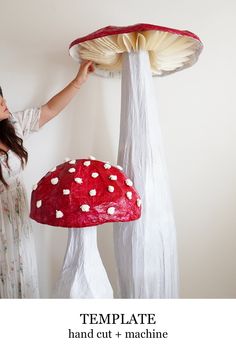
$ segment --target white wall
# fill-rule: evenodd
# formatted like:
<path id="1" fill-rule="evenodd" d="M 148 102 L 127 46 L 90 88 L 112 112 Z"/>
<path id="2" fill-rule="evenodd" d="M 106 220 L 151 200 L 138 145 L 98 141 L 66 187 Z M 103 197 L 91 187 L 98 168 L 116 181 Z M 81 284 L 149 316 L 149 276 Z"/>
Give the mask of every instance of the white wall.
<path id="1" fill-rule="evenodd" d="M 235 1 L 193 0 L 148 0 L 144 1 L 124 0 L 105 0 L 85 2 L 80 0 L 10 0 L 6 1 L 0 0 L 0 80 L 10 108 L 14 111 L 42 104 L 72 79 L 77 70 L 77 64 L 68 56 L 68 45 L 72 40 L 106 25 L 124 25 L 146 22 L 192 31 L 199 35 L 205 46 L 199 61 L 194 67 L 171 76 L 155 80 L 156 94 L 158 98 L 177 227 L 181 283 L 181 298 L 236 297 L 236 216 L 236 191 L 235 187 L 236 161 L 235 78 L 236 48 L 235 44 L 236 32 L 235 18 L 236 6 Z M 81 90 L 76 98 L 57 118 L 31 137 L 27 143 L 30 159 L 25 175 L 29 199 L 31 186 L 53 166 L 62 162 L 65 156 L 82 158 L 91 154 L 115 164 L 118 141 L 120 100 L 120 81 L 100 78 L 93 76 Z M 65 250 L 67 231 L 33 223 L 40 274 L 41 297 L 49 297 L 59 272 Z M 100 246 L 102 257 L 114 287 L 115 283 L 115 268 L 112 245 L 112 225 L 100 226 Z"/>

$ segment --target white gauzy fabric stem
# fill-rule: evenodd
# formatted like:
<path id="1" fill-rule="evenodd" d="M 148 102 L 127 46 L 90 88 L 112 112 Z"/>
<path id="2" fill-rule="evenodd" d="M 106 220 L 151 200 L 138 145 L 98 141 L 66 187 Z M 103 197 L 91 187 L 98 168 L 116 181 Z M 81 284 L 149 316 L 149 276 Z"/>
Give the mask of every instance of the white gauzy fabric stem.
<path id="1" fill-rule="evenodd" d="M 142 198 L 142 215 L 139 220 L 128 223 L 115 223 L 114 228 L 114 239 L 115 253 L 118 269 L 120 296 L 124 298 L 174 298 L 178 296 L 178 275 L 176 241 L 176 235 L 171 203 L 168 186 L 168 180 L 159 125 L 148 53 L 144 51 L 123 53 L 122 74 L 122 85 L 120 139 L 119 143 L 118 164 L 124 167 L 125 172 L 131 177 Z"/>
<path id="2" fill-rule="evenodd" d="M 55 296 L 61 298 L 113 298 L 113 291 L 108 278 L 99 253 L 97 245 L 97 234 L 96 227 L 88 227 L 86 228 L 73 228 L 69 229 L 67 248 L 62 269 Z"/>

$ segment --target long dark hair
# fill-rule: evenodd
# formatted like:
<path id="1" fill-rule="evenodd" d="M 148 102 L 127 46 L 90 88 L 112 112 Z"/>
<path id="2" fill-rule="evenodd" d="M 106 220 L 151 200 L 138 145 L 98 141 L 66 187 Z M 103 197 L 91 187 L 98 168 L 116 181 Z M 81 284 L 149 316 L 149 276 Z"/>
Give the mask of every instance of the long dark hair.
<path id="1" fill-rule="evenodd" d="M 23 169 L 26 164 L 28 159 L 28 154 L 26 150 L 23 145 L 23 140 L 19 137 L 16 135 L 14 127 L 11 123 L 9 119 L 4 119 L 0 121 L 0 142 L 6 146 L 12 151 L 20 158 L 22 167 Z M 0 181 L 7 187 L 9 186 L 8 185 L 3 176 L 1 164 L 0 165 Z M 8 160 L 8 153 L 2 149 L 0 147 L 0 152 L 5 154 L 6 156 L 6 162 L 9 169 Z M 3 95 L 1 87 L 0 88 L 0 96 L 4 97 L 3 96 Z"/>

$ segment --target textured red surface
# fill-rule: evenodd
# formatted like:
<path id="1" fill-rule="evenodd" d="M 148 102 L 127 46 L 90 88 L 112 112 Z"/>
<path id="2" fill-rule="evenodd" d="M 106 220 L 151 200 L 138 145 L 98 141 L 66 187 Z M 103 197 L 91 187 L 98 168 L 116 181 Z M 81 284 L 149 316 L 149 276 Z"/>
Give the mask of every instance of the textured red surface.
<path id="1" fill-rule="evenodd" d="M 141 24 L 137 24 L 129 26 L 108 26 L 100 29 L 90 34 L 83 37 L 81 37 L 75 40 L 70 44 L 69 49 L 73 46 L 83 42 L 107 36 L 118 34 L 135 32 L 150 31 L 150 30 L 167 32 L 179 35 L 191 37 L 201 42 L 199 37 L 193 33 L 189 31 L 185 30 L 180 30 L 151 24 L 139 23 Z"/>
<path id="2" fill-rule="evenodd" d="M 104 168 L 105 162 L 81 159 L 75 160 L 76 164 L 71 164 L 66 162 L 58 166 L 55 171 L 47 173 L 38 183 L 36 189 L 32 191 L 31 200 L 31 208 L 30 217 L 38 222 L 54 226 L 69 227 L 82 227 L 93 226 L 109 222 L 125 222 L 137 219 L 141 216 L 141 207 L 137 205 L 137 201 L 140 197 L 133 186 L 128 186 L 125 182 L 128 177 L 120 170 L 116 167 L 112 166 L 108 169 Z M 83 212 L 80 207 L 84 204 L 89 205 L 91 209 L 87 212 Z M 113 215 L 108 215 L 108 208 L 114 207 L 115 211 Z M 56 211 L 63 212 L 63 217 L 56 219 Z M 75 182 L 74 178 L 82 178 L 83 183 L 81 184 Z M 58 182 L 55 186 L 50 181 L 54 178 L 58 178 Z M 96 196 L 90 196 L 89 191 L 96 189 Z M 108 192 L 108 186 L 114 186 L 114 192 Z M 125 193 L 132 192 L 132 199 L 129 199 Z M 108 177 L 112 175 L 117 176 L 117 180 L 112 180 Z M 64 195 L 62 190 L 70 190 L 70 194 Z M 90 161 L 90 166 L 84 166 L 84 161 Z M 97 178 L 90 176 L 96 172 L 99 174 Z M 75 168 L 75 172 L 68 172 L 70 168 Z M 37 202 L 42 206 L 36 207 Z"/>

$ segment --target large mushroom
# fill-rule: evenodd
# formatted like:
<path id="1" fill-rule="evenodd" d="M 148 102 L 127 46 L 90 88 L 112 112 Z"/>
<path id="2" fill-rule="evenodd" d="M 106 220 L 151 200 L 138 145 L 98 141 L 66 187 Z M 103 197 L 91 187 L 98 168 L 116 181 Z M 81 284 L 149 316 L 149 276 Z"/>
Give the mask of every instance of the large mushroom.
<path id="1" fill-rule="evenodd" d="M 39 223 L 69 228 L 68 244 L 63 266 L 56 292 L 56 296 L 66 298 L 109 298 L 113 296 L 112 288 L 101 260 L 97 246 L 96 226 L 108 222 L 126 222 L 138 219 L 141 213 L 141 200 L 133 185 L 132 181 L 125 175 L 120 166 L 113 166 L 107 162 L 90 159 L 80 159 L 68 161 L 59 165 L 44 176 L 33 189 L 31 199 L 31 210 L 30 217 Z"/>
<path id="2" fill-rule="evenodd" d="M 118 158 L 118 163 L 123 166 L 126 173 L 132 178 L 142 197 L 143 203 L 142 219 L 125 227 L 121 224 L 116 224 L 114 236 L 115 251 L 119 274 L 120 292 L 121 297 L 130 298 L 169 298 L 178 296 L 178 273 L 175 226 L 169 192 L 168 181 L 162 144 L 152 80 L 152 76 L 164 76 L 191 66 L 195 63 L 202 49 L 202 44 L 199 38 L 193 33 L 149 24 L 138 24 L 133 26 L 123 27 L 108 26 L 84 37 L 77 39 L 70 44 L 69 54 L 76 60 L 89 59 L 95 63 L 95 73 L 102 76 L 113 77 L 117 72 L 122 74 L 121 112 L 120 135 Z"/>

